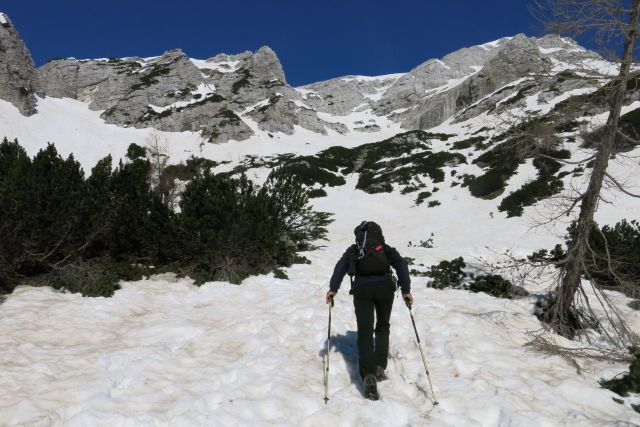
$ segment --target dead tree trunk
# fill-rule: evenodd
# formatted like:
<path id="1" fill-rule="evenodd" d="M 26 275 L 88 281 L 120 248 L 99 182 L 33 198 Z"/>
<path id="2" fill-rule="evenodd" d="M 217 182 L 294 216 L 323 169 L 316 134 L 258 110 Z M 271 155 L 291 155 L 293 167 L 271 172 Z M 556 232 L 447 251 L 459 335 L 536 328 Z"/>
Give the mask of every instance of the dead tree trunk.
<path id="1" fill-rule="evenodd" d="M 640 5 L 640 0 L 633 0 L 626 32 L 626 39 L 619 73 L 612 98 L 610 111 L 606 125 L 606 131 L 596 155 L 595 162 L 586 192 L 582 197 L 579 216 L 575 235 L 568 250 L 566 261 L 563 269 L 560 283 L 557 290 L 554 308 L 549 314 L 548 321 L 557 332 L 566 336 L 573 336 L 571 321 L 575 295 L 579 288 L 584 270 L 584 258 L 587 256 L 589 233 L 593 225 L 594 214 L 596 210 L 602 185 L 604 180 L 610 156 L 612 151 L 627 85 L 635 46 L 638 35 L 637 27 Z"/>

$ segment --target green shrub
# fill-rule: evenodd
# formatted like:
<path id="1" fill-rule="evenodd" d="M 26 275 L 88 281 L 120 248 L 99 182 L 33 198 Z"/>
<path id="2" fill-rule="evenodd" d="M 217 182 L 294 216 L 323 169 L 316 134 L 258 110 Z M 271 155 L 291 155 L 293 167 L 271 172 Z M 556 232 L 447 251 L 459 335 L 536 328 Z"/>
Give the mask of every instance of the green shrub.
<path id="1" fill-rule="evenodd" d="M 404 193 L 417 191 L 424 187 L 419 178 L 426 175 L 434 182 L 443 182 L 445 177 L 443 167 L 466 163 L 466 157 L 459 153 L 442 152 L 434 153 L 430 151 L 432 138 L 447 139 L 451 135 L 433 134 L 418 130 L 407 132 L 382 141 L 363 145 L 354 148 L 332 147 L 313 156 L 280 156 L 278 163 L 290 172 L 299 175 L 305 185 L 311 187 L 317 184 L 333 186 L 344 185 L 346 182 L 344 176 L 354 173 L 359 173 L 356 188 L 371 193 L 392 192 L 395 183 L 402 188 Z M 414 153 L 408 156 L 405 153 Z"/>
<path id="2" fill-rule="evenodd" d="M 311 261 L 302 255 L 296 254 L 293 259 L 293 264 L 311 264 Z"/>
<path id="3" fill-rule="evenodd" d="M 539 201 L 556 194 L 564 188 L 563 182 L 558 179 L 542 177 L 526 183 L 519 189 L 511 193 L 503 199 L 497 210 L 507 212 L 507 217 L 520 216 L 522 215 L 524 207 L 532 205 Z"/>
<path id="4" fill-rule="evenodd" d="M 613 226 L 607 225 L 603 226 L 599 232 L 595 226 L 589 234 L 589 245 L 596 254 L 586 260 L 587 274 L 594 279 L 601 285 L 616 288 L 635 298 L 640 297 L 640 286 L 637 281 L 637 277 L 640 277 L 640 223 L 636 220 L 628 221 L 624 219 Z M 574 230 L 570 228 L 569 235 L 574 235 Z M 612 260 L 607 260 L 607 252 Z M 611 273 L 609 266 L 613 269 Z"/>
<path id="5" fill-rule="evenodd" d="M 312 189 L 308 191 L 308 197 L 311 198 L 315 198 L 326 197 L 327 195 L 326 191 L 324 189 L 320 188 L 321 189 Z"/>
<path id="6" fill-rule="evenodd" d="M 421 240 L 419 243 L 414 245 L 410 240 L 408 243 L 409 247 L 433 248 L 434 240 L 434 233 L 431 233 L 429 237 L 425 240 Z"/>
<path id="7" fill-rule="evenodd" d="M 272 172 L 263 187 L 256 187 L 243 176 L 237 179 L 227 178 L 206 173 L 190 182 L 182 195 L 180 220 L 189 242 L 185 255 L 191 265 L 190 269 L 199 283 L 211 280 L 223 280 L 238 283 L 249 275 L 268 272 L 275 266 L 289 266 L 296 260 L 296 251 L 308 249 L 313 240 L 324 238 L 329 221 L 328 214 L 313 211 L 309 205 L 307 193 L 301 183 L 281 169 Z"/>
<path id="8" fill-rule="evenodd" d="M 301 183 L 310 187 L 319 184 L 323 186 L 327 185 L 331 187 L 344 185 L 346 182 L 344 178 L 329 171 L 322 167 L 323 165 L 316 159 L 308 157 L 303 158 L 298 158 L 295 160 L 286 162 L 281 168 L 289 174 L 294 175 L 299 179 Z"/>
<path id="9" fill-rule="evenodd" d="M 499 275 L 482 275 L 474 278 L 474 279 L 469 285 L 469 290 L 473 292 L 483 292 L 498 298 L 510 298 L 513 294 L 513 284 Z"/>
<path id="10" fill-rule="evenodd" d="M 466 267 L 466 265 L 462 257 L 459 257 L 450 261 L 443 261 L 433 267 L 432 265 L 426 275 L 433 278 L 429 286 L 436 289 L 453 288 L 460 288 L 463 286 L 463 282 L 467 275 L 462 269 Z"/>
<path id="11" fill-rule="evenodd" d="M 419 193 L 417 198 L 416 199 L 416 205 L 419 205 L 423 203 L 425 199 L 431 197 L 432 193 L 428 191 L 424 191 Z"/>
<path id="12" fill-rule="evenodd" d="M 493 199 L 499 196 L 504 190 L 507 180 L 515 173 L 515 169 L 508 167 L 499 168 L 491 169 L 484 174 L 478 177 L 468 178 L 465 182 L 468 186 L 471 193 L 474 197 L 486 199 Z"/>
<path id="13" fill-rule="evenodd" d="M 31 283 L 46 282 L 57 288 L 92 296 L 110 296 L 116 288 L 119 280 L 139 280 L 149 269 L 130 265 L 152 264 L 160 267 L 153 272 L 170 270 L 192 275 L 197 281 L 224 280 L 237 283 L 249 275 L 270 272 L 274 267 L 307 261 L 297 251 L 311 249 L 311 242 L 325 237 L 329 214 L 311 210 L 306 188 L 294 177 L 281 170 L 272 171 L 263 187 L 256 186 L 244 177 L 234 178 L 224 175 L 211 175 L 210 170 L 215 163 L 201 159 L 192 159 L 183 166 L 167 167 L 167 176 L 191 179 L 181 199 L 181 212 L 172 212 L 161 200 L 159 187 L 152 190 L 150 182 L 151 167 L 143 148 L 132 144 L 128 151 L 129 160 L 113 169 L 110 155 L 98 162 L 87 179 L 73 156 L 63 159 L 51 144 L 31 160 L 19 144 L 5 140 L 0 144 L 0 242 L 0 292 L 10 292 L 22 280 Z"/>
<path id="14" fill-rule="evenodd" d="M 134 160 L 138 158 L 142 158 L 146 157 L 146 148 L 145 148 L 134 143 L 131 143 L 128 147 L 126 155 L 127 159 Z"/>
<path id="15" fill-rule="evenodd" d="M 612 226 L 606 225 L 599 229 L 595 223 L 589 233 L 589 240 L 588 244 L 593 253 L 585 258 L 584 263 L 586 269 L 584 273 L 598 285 L 608 288 L 618 290 L 633 298 L 640 298 L 640 287 L 637 283 L 637 277 L 640 277 L 640 223 L 635 220 L 628 221 L 624 219 Z M 550 251 L 543 249 L 537 251 L 527 257 L 531 262 L 554 262 L 560 268 L 566 256 L 566 250 L 563 246 L 558 244 Z M 565 241 L 565 247 L 569 248 L 576 232 L 576 225 L 575 221 L 569 226 Z"/>
<path id="16" fill-rule="evenodd" d="M 566 255 L 565 251 L 560 244 L 558 244 L 550 251 L 543 249 L 538 250 L 527 256 L 527 259 L 532 262 L 559 262 L 563 260 Z"/>
<path id="17" fill-rule="evenodd" d="M 477 136 L 475 137 L 471 137 L 471 138 L 455 142 L 452 148 L 456 150 L 460 150 L 467 149 L 482 142 L 486 138 L 478 136 Z"/>
<path id="18" fill-rule="evenodd" d="M 273 271 L 274 278 L 285 280 L 289 280 L 289 278 L 287 274 L 280 268 L 275 268 Z"/>
<path id="19" fill-rule="evenodd" d="M 601 386 L 610 390 L 621 396 L 627 396 L 631 393 L 640 393 L 640 348 L 636 347 L 629 349 L 633 358 L 629 368 L 629 372 L 621 377 L 608 380 L 604 380 L 600 382 Z M 633 408 L 638 412 L 640 412 L 640 405 L 637 405 Z"/>
<path id="20" fill-rule="evenodd" d="M 118 285 L 120 278 L 116 270 L 113 265 L 104 263 L 98 262 L 85 262 L 78 264 L 69 264 L 45 276 L 46 283 L 56 289 L 61 289 L 73 293 L 79 293 L 83 296 L 88 297 L 110 297 L 120 286 Z"/>

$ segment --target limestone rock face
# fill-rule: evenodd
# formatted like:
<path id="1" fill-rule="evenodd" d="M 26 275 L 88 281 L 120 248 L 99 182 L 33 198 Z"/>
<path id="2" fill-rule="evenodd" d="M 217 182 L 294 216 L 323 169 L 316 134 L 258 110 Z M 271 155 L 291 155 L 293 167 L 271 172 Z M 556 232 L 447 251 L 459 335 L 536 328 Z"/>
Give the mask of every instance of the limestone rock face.
<path id="1" fill-rule="evenodd" d="M 499 112 L 513 108 L 526 109 L 534 94 L 538 104 L 543 104 L 567 91 L 578 90 L 593 84 L 583 76 L 601 78 L 592 68 L 607 65 L 598 55 L 582 48 L 573 41 L 555 36 L 531 38 L 521 34 L 481 45 L 462 49 L 438 59 L 430 59 L 406 73 L 374 77 L 346 76 L 295 88 L 288 84 L 278 57 L 269 47 L 263 46 L 255 52 L 247 51 L 234 55 L 220 54 L 205 60 L 192 59 L 178 49 L 150 58 L 129 57 L 97 60 L 55 59 L 36 70 L 28 51 L 8 18 L 0 13 L 0 98 L 11 102 L 24 114 L 36 113 L 36 95 L 78 99 L 99 112 L 106 122 L 121 126 L 142 128 L 151 127 L 166 131 L 198 131 L 211 142 L 218 143 L 249 138 L 256 128 L 269 133 L 293 134 L 300 128 L 325 135 L 331 132 L 379 132 L 391 119 L 406 129 L 429 129 L 448 120 L 462 121 L 494 111 Z"/>
<path id="2" fill-rule="evenodd" d="M 212 142 L 225 142 L 230 139 L 241 140 L 255 134 L 242 118 L 244 112 L 253 111 L 252 117 L 258 117 L 258 127 L 265 131 L 292 133 L 294 124 L 321 134 L 331 128 L 346 133 L 346 126 L 322 121 L 314 110 L 300 106 L 303 98 L 298 91 L 288 85 L 281 65 L 275 53 L 266 45 L 254 53 L 248 51 L 237 55 L 221 54 L 206 60 L 192 60 L 179 50 L 170 51 L 157 58 L 133 58 L 81 61 L 70 59 L 51 61 L 40 69 L 40 77 L 49 96 L 74 98 L 88 103 L 91 109 L 105 110 L 102 116 L 108 123 L 142 128 L 150 126 L 164 131 L 200 131 Z M 255 105 L 281 97 L 288 102 L 277 102 L 277 107 L 262 110 L 259 114 L 255 112 Z"/>
<path id="3" fill-rule="evenodd" d="M 490 58 L 496 55 L 505 39 L 490 44 L 461 49 L 448 55 L 441 59 L 430 59 L 404 75 L 394 83 L 375 106 L 375 110 L 382 114 L 392 114 L 396 111 L 419 106 L 432 96 L 445 92 L 454 87 L 455 83 L 479 71 Z"/>
<path id="4" fill-rule="evenodd" d="M 39 68 L 38 73 L 44 93 L 48 96 L 60 98 L 67 97 L 80 100 L 88 103 L 91 109 L 98 110 L 103 110 L 113 107 L 120 99 L 126 95 L 136 79 L 133 74 L 141 68 L 141 64 L 133 59 L 122 60 L 118 59 L 98 60 L 60 59 L 51 61 Z"/>
<path id="5" fill-rule="evenodd" d="M 343 124 L 324 121 L 317 116 L 316 112 L 300 103 L 295 102 L 285 98 L 284 96 L 277 95 L 270 98 L 267 103 L 252 110 L 248 115 L 257 122 L 261 129 L 271 132 L 282 132 L 289 135 L 294 134 L 296 125 L 320 134 L 326 135 L 328 128 L 340 133 L 345 133 L 349 130 Z"/>
<path id="6" fill-rule="evenodd" d="M 199 71 L 182 51 L 174 50 L 165 53 L 159 58 L 146 64 L 140 69 L 129 74 L 134 77 L 133 84 L 126 88 L 124 96 L 108 100 L 109 106 L 101 105 L 108 108 L 102 116 L 107 122 L 123 125 L 133 125 L 137 127 L 146 127 L 149 116 L 157 110 L 173 105 L 177 102 L 190 102 L 193 98 L 194 93 L 204 83 L 204 79 Z M 174 121 L 180 121 L 177 114 Z"/>
<path id="7" fill-rule="evenodd" d="M 521 89 L 523 80 L 530 80 L 543 91 L 556 81 L 556 76 L 565 65 L 570 68 L 589 67 L 590 62 L 602 60 L 599 56 L 576 45 L 573 41 L 554 36 L 548 36 L 540 39 L 530 38 L 521 34 L 514 37 L 502 39 L 495 42 L 458 51 L 446 56 L 441 60 L 429 60 L 401 78 L 388 90 L 374 108 L 377 113 L 389 115 L 392 120 L 399 121 L 405 129 L 427 129 L 438 125 L 455 116 L 461 119 L 469 118 L 493 107 L 502 99 L 513 95 Z M 512 90 L 502 90 L 499 95 L 493 93 L 512 84 Z M 493 103 L 484 102 L 486 97 L 492 98 Z M 480 109 L 477 103 L 487 107 Z M 584 81 L 585 87 L 590 82 Z"/>
<path id="8" fill-rule="evenodd" d="M 394 74 L 380 77 L 348 76 L 304 86 L 298 89 L 304 98 L 306 104 L 317 111 L 325 112 L 333 115 L 344 116 L 354 111 L 372 108 L 388 88 L 400 78 L 403 74 Z"/>
<path id="9" fill-rule="evenodd" d="M 36 113 L 36 102 L 35 93 L 39 92 L 38 76 L 31 56 L 20 36 L 7 16 L 0 12 L 0 99 L 10 102 L 24 115 L 28 116 Z"/>

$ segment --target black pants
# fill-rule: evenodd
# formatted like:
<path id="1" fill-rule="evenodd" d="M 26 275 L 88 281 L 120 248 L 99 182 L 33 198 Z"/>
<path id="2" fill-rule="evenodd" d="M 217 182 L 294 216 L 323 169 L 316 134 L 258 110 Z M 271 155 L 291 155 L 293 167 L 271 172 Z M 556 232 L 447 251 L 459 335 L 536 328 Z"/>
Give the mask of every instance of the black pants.
<path id="1" fill-rule="evenodd" d="M 376 374 L 376 367 L 380 366 L 386 369 L 388 356 L 390 326 L 389 321 L 392 308 L 395 290 L 395 284 L 389 279 L 379 282 L 362 285 L 353 291 L 354 304 L 358 330 L 358 342 L 360 375 L 363 379 L 367 374 Z M 376 319 L 375 332 L 375 344 L 374 341 L 374 310 Z"/>

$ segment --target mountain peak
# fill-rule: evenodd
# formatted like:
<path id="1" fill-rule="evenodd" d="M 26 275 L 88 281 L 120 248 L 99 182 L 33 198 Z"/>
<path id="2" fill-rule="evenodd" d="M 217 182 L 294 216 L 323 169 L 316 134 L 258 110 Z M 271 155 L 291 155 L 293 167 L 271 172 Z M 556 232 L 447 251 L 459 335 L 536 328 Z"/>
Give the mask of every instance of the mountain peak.
<path id="1" fill-rule="evenodd" d="M 0 25 L 7 26 L 11 26 L 11 22 L 6 14 L 2 12 L 0 12 Z"/>
<path id="2" fill-rule="evenodd" d="M 273 79 L 277 79 L 283 82 L 286 82 L 286 80 L 280 60 L 274 51 L 269 46 L 262 46 L 255 52 L 251 58 L 251 66 L 258 71 L 258 73 L 264 76 L 269 76 Z"/>

